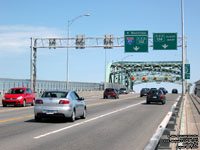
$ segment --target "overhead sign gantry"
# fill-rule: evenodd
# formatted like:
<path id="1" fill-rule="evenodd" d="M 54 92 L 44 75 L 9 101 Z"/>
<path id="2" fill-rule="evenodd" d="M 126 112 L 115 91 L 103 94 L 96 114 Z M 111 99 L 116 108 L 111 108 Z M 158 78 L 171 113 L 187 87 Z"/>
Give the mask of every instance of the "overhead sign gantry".
<path id="1" fill-rule="evenodd" d="M 74 38 L 31 38 L 31 87 L 35 92 L 36 90 L 36 65 L 37 59 L 36 61 L 37 55 L 37 49 L 40 48 L 47 48 L 51 49 L 62 48 L 73 48 L 77 49 L 92 48 L 98 48 L 111 49 L 115 47 L 116 48 L 128 47 L 127 52 L 148 52 L 148 47 L 152 47 L 154 46 L 150 43 L 153 43 L 152 39 L 154 38 L 152 37 L 148 37 L 148 31 L 144 30 L 145 31 L 131 31 L 133 32 L 125 31 L 126 36 L 122 37 L 115 37 L 111 34 L 108 34 L 103 37 L 85 37 L 85 35 L 78 35 Z M 181 37 L 177 37 L 178 40 L 180 40 L 176 42 L 181 44 L 177 45 L 177 47 L 181 47 L 182 38 Z M 149 42 L 150 44 L 147 43 Z"/>

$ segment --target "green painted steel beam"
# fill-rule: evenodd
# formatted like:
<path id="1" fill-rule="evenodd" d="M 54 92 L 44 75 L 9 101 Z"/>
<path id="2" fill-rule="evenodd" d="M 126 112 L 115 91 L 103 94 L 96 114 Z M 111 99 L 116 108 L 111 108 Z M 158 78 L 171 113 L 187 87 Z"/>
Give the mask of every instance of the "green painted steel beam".
<path id="1" fill-rule="evenodd" d="M 144 83 L 142 76 L 143 77 L 147 78 L 146 79 L 145 83 L 150 82 L 167 82 L 179 84 L 181 83 L 181 61 L 162 61 L 154 62 L 156 61 L 148 62 L 142 62 L 122 61 L 117 61 L 119 62 L 114 62 L 108 65 L 107 72 L 107 76 L 106 81 L 112 83 L 118 83 L 124 85 L 125 85 L 130 88 L 130 86 Z M 131 77 L 135 77 L 134 81 L 131 80 Z M 155 78 L 158 78 L 158 81 L 155 80 Z"/>

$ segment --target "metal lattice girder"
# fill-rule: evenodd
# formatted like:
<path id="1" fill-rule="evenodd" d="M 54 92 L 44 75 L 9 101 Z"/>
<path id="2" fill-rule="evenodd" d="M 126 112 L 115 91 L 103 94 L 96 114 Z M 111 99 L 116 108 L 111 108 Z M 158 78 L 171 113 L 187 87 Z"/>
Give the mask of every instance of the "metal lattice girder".
<path id="1" fill-rule="evenodd" d="M 80 41 L 80 34 L 79 36 L 78 34 L 76 38 L 32 38 L 34 42 L 33 43 L 33 47 L 36 48 L 77 48 L 77 40 Z M 81 40 L 84 41 L 84 48 L 100 47 L 107 48 L 120 47 L 124 47 L 124 37 L 115 37 L 112 35 L 106 35 L 103 37 L 86 37 L 82 35 L 82 39 Z M 151 37 L 149 37 L 149 43 L 150 41 L 149 47 L 153 47 L 153 38 Z M 178 43 L 179 43 L 178 47 L 181 47 L 181 37 L 178 37 Z M 69 40 L 69 44 L 68 46 L 68 42 Z M 81 44 L 79 41 L 79 45 Z M 79 48 L 83 48 L 82 46 Z"/>
<path id="2" fill-rule="evenodd" d="M 117 83 L 131 85 L 131 83 L 136 84 L 140 84 L 146 82 L 168 82 L 180 84 L 181 82 L 181 66 L 182 62 L 180 61 L 175 61 L 147 62 L 138 62 L 122 61 L 118 61 L 120 62 L 115 62 L 109 65 L 109 74 L 106 75 L 110 76 L 108 78 L 110 83 Z M 133 76 L 134 80 L 130 80 Z M 145 80 L 142 78 L 145 77 Z"/>

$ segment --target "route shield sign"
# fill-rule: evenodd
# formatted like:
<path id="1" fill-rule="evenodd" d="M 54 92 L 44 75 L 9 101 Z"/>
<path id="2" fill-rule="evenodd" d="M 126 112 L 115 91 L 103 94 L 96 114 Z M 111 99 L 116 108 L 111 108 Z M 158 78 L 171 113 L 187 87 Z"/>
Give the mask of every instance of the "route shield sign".
<path id="1" fill-rule="evenodd" d="M 156 50 L 177 50 L 177 33 L 153 33 L 153 49 Z"/>
<path id="2" fill-rule="evenodd" d="M 125 31 L 124 34 L 125 34 L 124 38 L 125 36 L 124 42 L 125 48 L 125 52 L 148 52 L 148 31 Z"/>

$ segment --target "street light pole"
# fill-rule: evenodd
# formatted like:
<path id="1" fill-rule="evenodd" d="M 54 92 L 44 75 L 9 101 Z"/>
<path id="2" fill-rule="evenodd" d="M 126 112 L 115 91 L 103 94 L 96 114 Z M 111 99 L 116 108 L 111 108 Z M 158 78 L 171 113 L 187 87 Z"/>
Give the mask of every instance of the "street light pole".
<path id="1" fill-rule="evenodd" d="M 124 57 L 120 60 L 123 61 L 126 59 L 126 58 L 134 56 L 135 55 L 128 55 Z"/>
<path id="2" fill-rule="evenodd" d="M 182 29 L 182 96 L 186 95 L 185 94 L 185 59 L 186 61 L 185 57 L 186 58 L 185 52 L 186 54 L 185 49 L 185 44 L 184 29 L 184 11 L 183 0 L 181 0 L 181 15 Z"/>
<path id="3" fill-rule="evenodd" d="M 82 17 L 86 16 L 90 16 L 90 14 L 86 14 L 78 16 L 71 20 L 68 20 L 67 33 L 67 40 L 68 38 L 67 43 L 67 76 L 66 89 L 70 88 L 69 87 L 69 47 L 68 49 L 69 45 L 69 41 L 70 27 L 74 21 Z"/>

